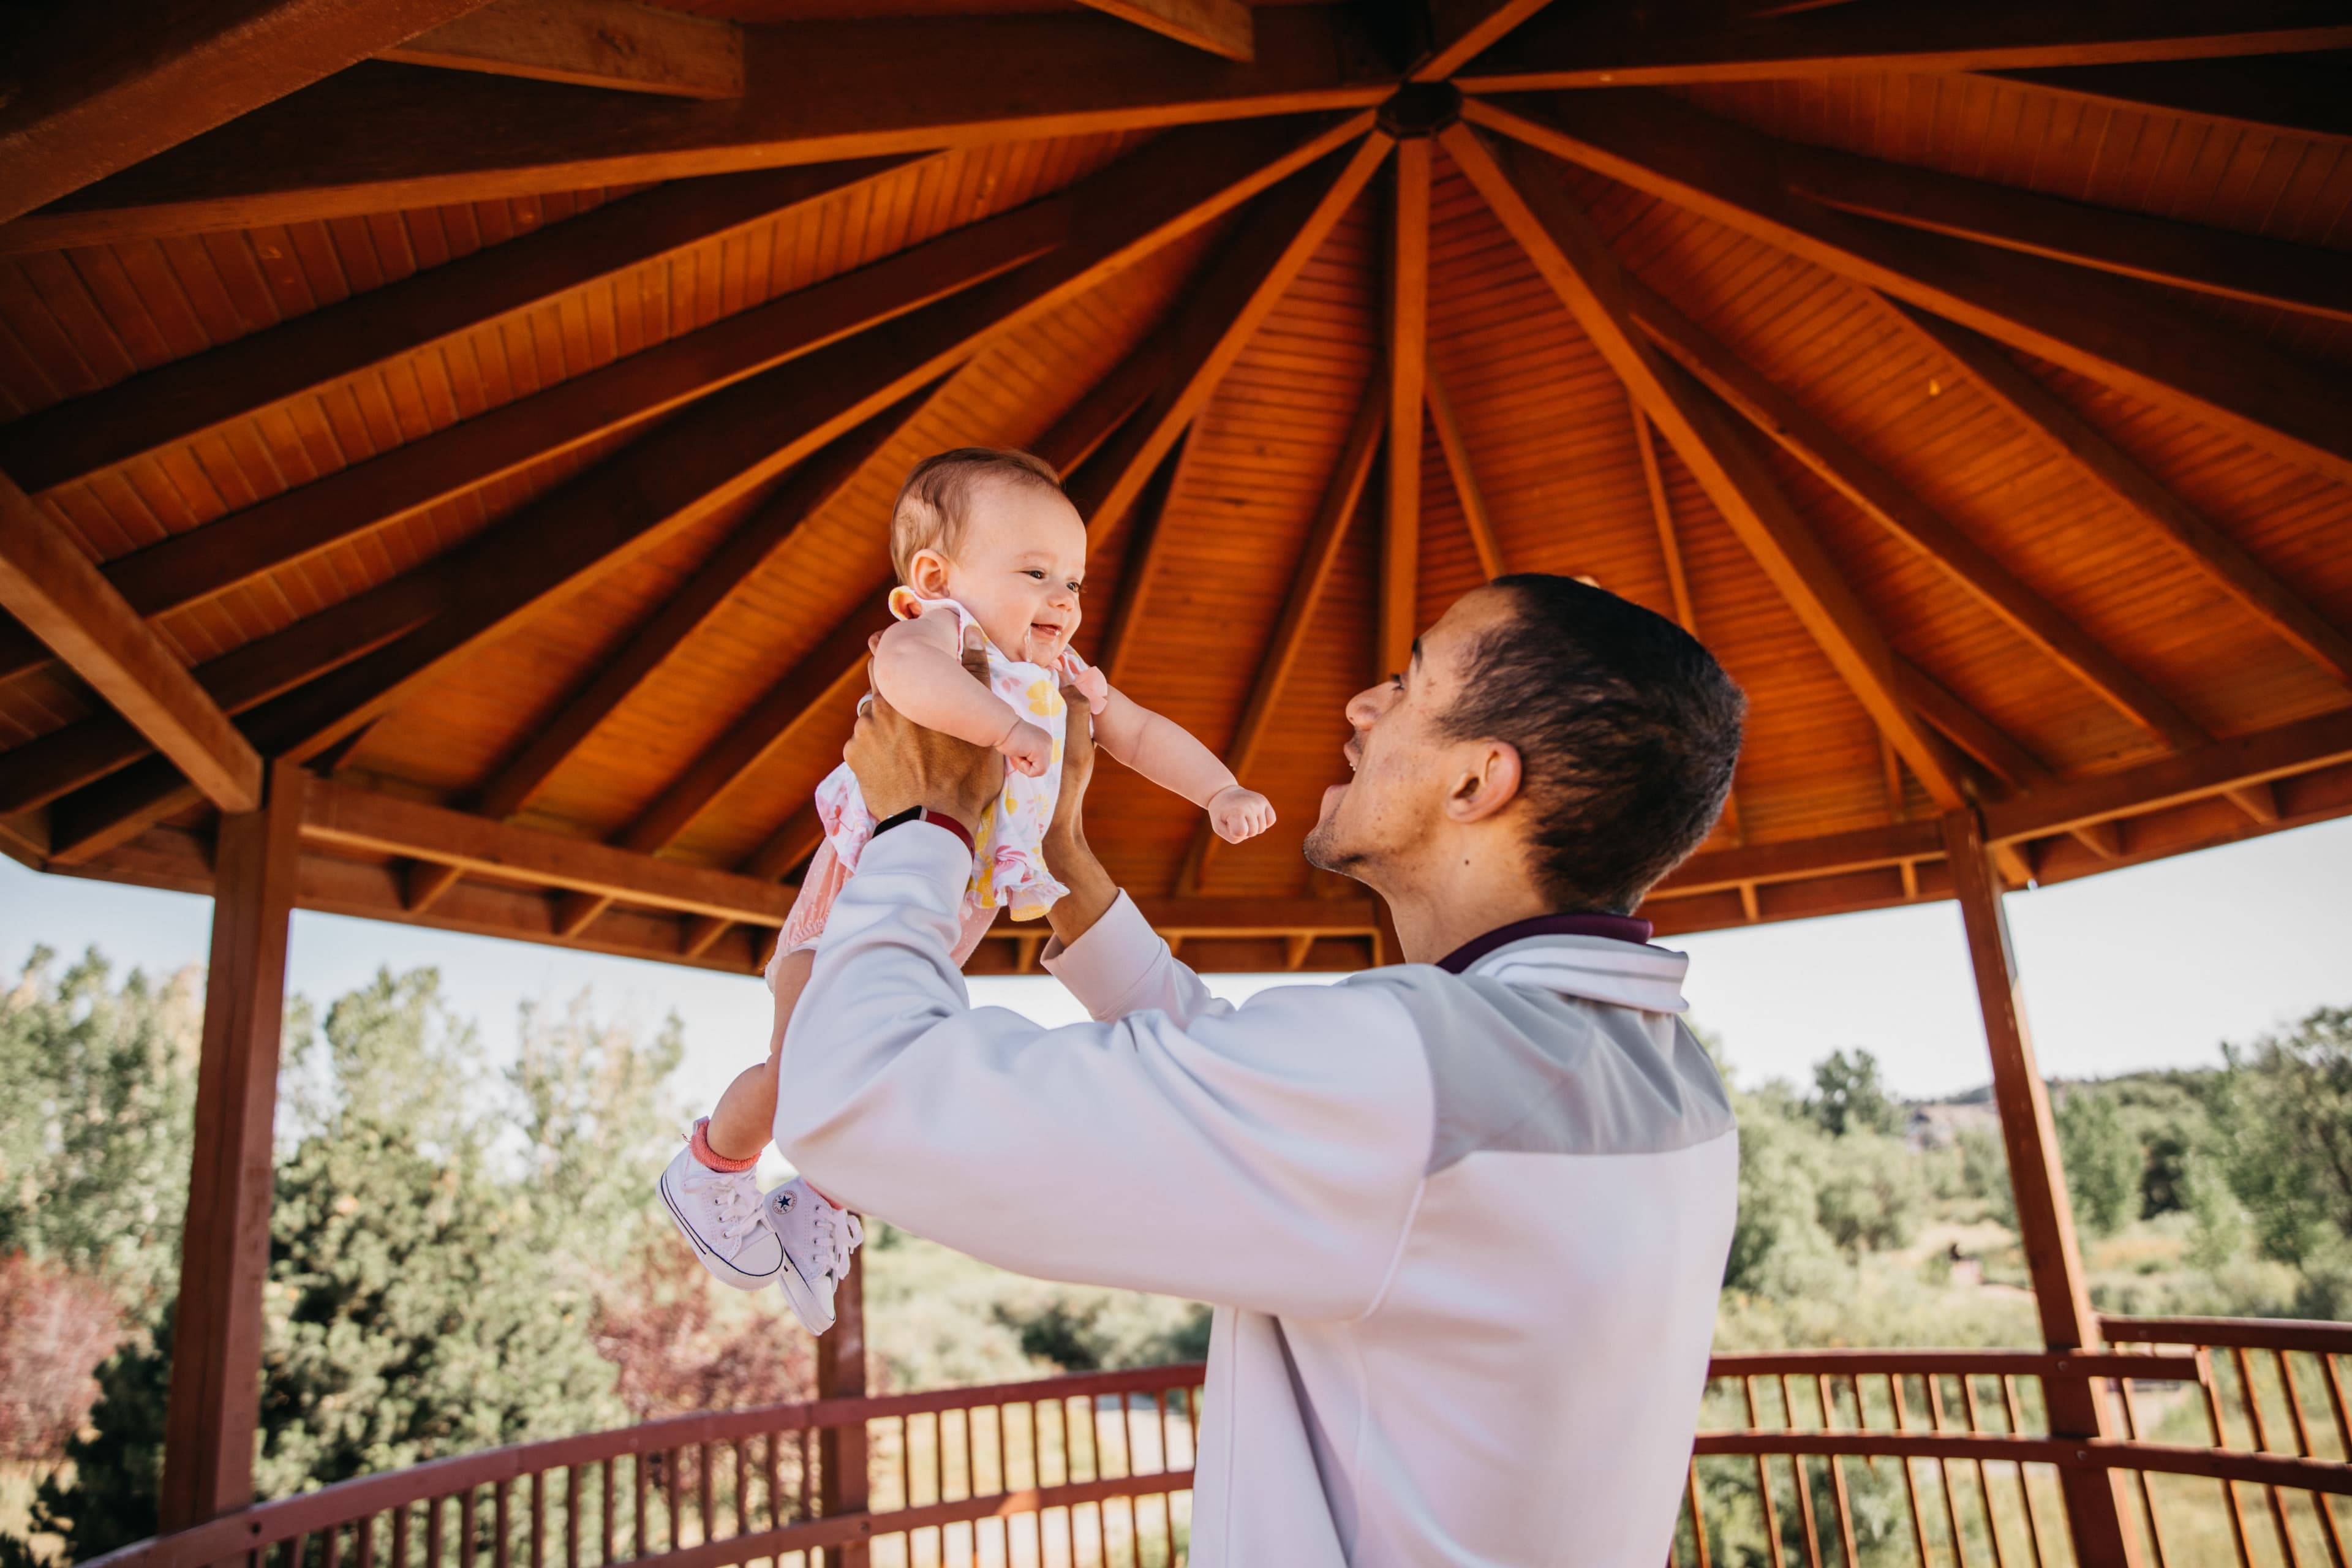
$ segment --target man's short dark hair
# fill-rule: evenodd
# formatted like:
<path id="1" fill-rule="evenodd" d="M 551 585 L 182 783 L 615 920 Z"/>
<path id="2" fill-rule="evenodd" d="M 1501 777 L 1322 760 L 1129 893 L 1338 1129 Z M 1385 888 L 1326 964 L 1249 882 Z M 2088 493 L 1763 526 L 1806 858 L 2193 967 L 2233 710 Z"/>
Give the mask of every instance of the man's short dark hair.
<path id="1" fill-rule="evenodd" d="M 1532 809 L 1531 868 L 1554 910 L 1625 912 L 1708 835 L 1728 794 L 1741 740 L 1745 697 L 1706 648 L 1673 622 L 1616 595 L 1569 577 L 1521 573 L 1494 581 L 1515 603 L 1516 614 L 1481 635 L 1471 653 L 1464 690 L 1445 726 L 1455 739 L 1491 738 L 1509 742 L 1520 754 L 1524 794 Z"/>

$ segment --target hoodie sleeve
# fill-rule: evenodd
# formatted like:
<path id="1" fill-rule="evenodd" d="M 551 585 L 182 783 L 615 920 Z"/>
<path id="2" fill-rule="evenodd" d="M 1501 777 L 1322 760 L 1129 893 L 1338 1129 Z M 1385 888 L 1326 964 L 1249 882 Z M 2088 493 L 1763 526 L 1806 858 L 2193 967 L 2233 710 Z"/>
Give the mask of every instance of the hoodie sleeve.
<path id="1" fill-rule="evenodd" d="M 1378 988 L 1307 986 L 1270 989 L 1236 1009 L 1208 998 L 1197 977 L 1135 934 L 1141 917 L 1125 899 L 1076 949 L 1129 960 L 1073 982 L 1104 988 L 1083 998 L 1104 1013 L 1141 999 L 1141 1008 L 1052 1030 L 1001 1008 L 972 1008 L 950 953 L 969 855 L 952 834 L 917 823 L 875 839 L 836 903 L 786 1040 L 776 1140 L 799 1170 L 846 1204 L 988 1261 L 1034 1276 L 1147 1290 L 1304 1318 L 1350 1318 L 1373 1303 L 1417 1199 L 1432 1137 L 1433 1100 L 1426 1060 L 1409 1012 Z"/>

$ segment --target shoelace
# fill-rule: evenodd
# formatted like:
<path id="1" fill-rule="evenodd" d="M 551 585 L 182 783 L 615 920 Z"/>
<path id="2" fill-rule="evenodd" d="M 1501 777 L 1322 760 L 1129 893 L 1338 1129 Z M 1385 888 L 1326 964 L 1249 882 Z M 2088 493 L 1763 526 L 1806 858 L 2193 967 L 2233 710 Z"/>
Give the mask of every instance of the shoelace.
<path id="1" fill-rule="evenodd" d="M 710 1200 L 718 1223 L 716 1233 L 719 1238 L 730 1241 L 740 1239 L 762 1223 L 761 1206 L 755 1195 L 747 1194 L 742 1184 L 727 1179 L 704 1184 L 719 1188 Z"/>
<path id="2" fill-rule="evenodd" d="M 817 1241 L 830 1252 L 831 1261 L 829 1272 L 836 1281 L 845 1278 L 854 1248 L 862 1242 L 862 1226 L 856 1215 L 835 1209 L 828 1204 L 820 1203 L 814 1205 L 813 1226 Z"/>

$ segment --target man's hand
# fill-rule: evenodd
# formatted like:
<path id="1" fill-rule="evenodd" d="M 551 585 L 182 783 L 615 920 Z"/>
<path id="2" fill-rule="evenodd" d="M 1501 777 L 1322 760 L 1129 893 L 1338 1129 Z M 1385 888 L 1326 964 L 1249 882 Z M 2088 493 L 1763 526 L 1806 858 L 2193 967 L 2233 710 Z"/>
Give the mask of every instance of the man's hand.
<path id="1" fill-rule="evenodd" d="M 1065 948 L 1091 928 L 1117 900 L 1118 887 L 1087 844 L 1083 823 L 1083 804 L 1095 765 L 1093 717 L 1084 695 L 1074 686 L 1063 689 L 1067 714 L 1062 770 L 1056 803 L 1043 845 L 1048 870 L 1070 890 L 1049 909 L 1047 920 Z"/>
<path id="2" fill-rule="evenodd" d="M 918 725 L 895 710 L 872 688 L 869 665 L 869 689 L 844 756 L 855 774 L 868 809 L 878 821 L 919 805 L 950 816 L 972 832 L 1003 782 L 1005 763 L 1000 752 Z M 965 668 L 986 684 L 986 656 L 975 627 L 963 653 Z"/>

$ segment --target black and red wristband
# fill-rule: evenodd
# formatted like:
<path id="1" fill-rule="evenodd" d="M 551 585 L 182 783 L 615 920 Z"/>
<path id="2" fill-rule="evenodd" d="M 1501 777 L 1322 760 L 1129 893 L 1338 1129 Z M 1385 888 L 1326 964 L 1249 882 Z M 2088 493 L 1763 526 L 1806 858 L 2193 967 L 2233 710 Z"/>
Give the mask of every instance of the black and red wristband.
<path id="1" fill-rule="evenodd" d="M 976 844 L 971 831 L 950 815 L 936 811 L 919 805 L 877 822 L 872 837 L 877 837 L 893 828 L 913 822 L 927 822 L 943 827 L 962 841 L 968 852 L 976 853 Z"/>

